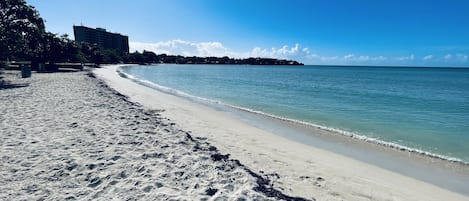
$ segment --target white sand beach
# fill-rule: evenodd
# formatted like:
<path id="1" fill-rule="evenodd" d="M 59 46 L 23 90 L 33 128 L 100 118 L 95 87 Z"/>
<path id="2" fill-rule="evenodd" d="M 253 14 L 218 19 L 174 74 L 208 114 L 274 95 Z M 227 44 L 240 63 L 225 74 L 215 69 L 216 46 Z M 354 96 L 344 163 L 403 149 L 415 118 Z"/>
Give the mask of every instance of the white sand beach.
<path id="1" fill-rule="evenodd" d="M 229 160 L 205 139 L 192 136 L 161 115 L 161 110 L 148 110 L 130 101 L 95 78 L 88 77 L 85 72 L 71 73 L 33 74 L 32 78 L 22 79 L 17 78 L 18 72 L 9 71 L 2 74 L 4 78 L 0 92 L 0 150 L 0 200 L 10 201 L 17 200 L 276 200 L 289 197 L 284 195 L 268 186 L 268 181 L 251 172 L 234 160 Z"/>
<path id="2" fill-rule="evenodd" d="M 0 196 L 0 200 L 304 200 L 396 200 L 469 200 L 469 197 L 353 159 L 286 139 L 247 124 L 220 111 L 145 87 L 119 76 L 117 72 L 118 64 L 93 70 L 95 78 L 85 72 L 69 73 L 33 74 L 32 78 L 18 79 L 13 71 L 5 71 L 1 76 L 9 82 L 0 89 Z"/>

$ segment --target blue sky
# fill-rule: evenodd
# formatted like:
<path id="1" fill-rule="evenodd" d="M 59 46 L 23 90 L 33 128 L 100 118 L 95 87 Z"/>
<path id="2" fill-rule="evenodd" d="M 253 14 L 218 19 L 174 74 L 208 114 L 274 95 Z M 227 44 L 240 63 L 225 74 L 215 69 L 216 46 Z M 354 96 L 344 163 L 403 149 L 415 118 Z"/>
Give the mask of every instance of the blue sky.
<path id="1" fill-rule="evenodd" d="M 129 36 L 131 51 L 147 49 L 159 53 L 180 54 L 180 55 L 248 57 L 253 56 L 294 59 L 309 64 L 370 65 L 462 66 L 469 66 L 469 0 L 433 0 L 429 1 L 373 0 L 325 0 L 321 1 L 307 0 L 138 0 L 127 1 L 121 0 L 110 1 L 82 0 L 78 1 L 68 0 L 59 1 L 51 0 L 27 0 L 28 4 L 34 5 L 46 21 L 46 29 L 54 33 L 68 34 L 73 38 L 73 24 L 94 27 L 102 27 L 113 32 L 118 32 Z"/>

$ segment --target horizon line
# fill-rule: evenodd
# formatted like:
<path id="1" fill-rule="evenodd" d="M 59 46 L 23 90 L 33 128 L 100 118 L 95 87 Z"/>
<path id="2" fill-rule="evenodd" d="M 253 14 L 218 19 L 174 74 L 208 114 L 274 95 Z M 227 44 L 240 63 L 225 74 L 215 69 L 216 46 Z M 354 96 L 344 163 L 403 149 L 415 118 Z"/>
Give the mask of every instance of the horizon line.
<path id="1" fill-rule="evenodd" d="M 304 66 L 313 66 L 322 67 L 320 66 L 327 67 L 375 67 L 400 68 L 469 68 L 469 66 L 422 66 L 414 65 L 416 66 L 406 65 L 354 65 L 340 64 L 334 65 L 336 64 L 304 64 Z"/>

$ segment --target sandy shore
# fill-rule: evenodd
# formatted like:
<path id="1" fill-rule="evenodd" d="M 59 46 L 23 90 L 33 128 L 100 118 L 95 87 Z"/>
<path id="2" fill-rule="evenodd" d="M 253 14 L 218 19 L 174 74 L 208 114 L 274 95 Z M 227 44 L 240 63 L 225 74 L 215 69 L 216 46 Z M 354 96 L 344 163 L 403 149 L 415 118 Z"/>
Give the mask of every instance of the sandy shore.
<path id="1" fill-rule="evenodd" d="M 205 138 L 220 149 L 222 153 L 230 153 L 232 157 L 238 159 L 248 167 L 259 174 L 269 175 L 276 175 L 272 178 L 274 187 L 289 195 L 320 200 L 469 200 L 466 196 L 408 177 L 362 162 L 327 151 L 291 141 L 247 124 L 224 113 L 198 104 L 142 86 L 121 77 L 116 73 L 117 65 L 95 70 L 96 75 L 117 91 L 130 97 L 131 101 L 140 103 L 148 108 L 163 110 L 162 115 L 170 119 L 184 130 L 191 131 L 194 136 Z"/>
<path id="2" fill-rule="evenodd" d="M 162 110 L 149 110 L 136 103 L 131 102 L 123 95 L 109 88 L 102 82 L 84 72 L 74 73 L 34 74 L 32 78 L 19 79 L 16 71 L 6 71 L 1 74 L 3 82 L 0 88 L 0 200 L 187 200 L 264 200 L 297 199 L 284 194 L 271 186 L 268 177 L 255 173 L 241 164 L 218 151 L 206 138 L 196 136 L 183 130 L 162 115 Z"/>
<path id="3" fill-rule="evenodd" d="M 300 200 L 304 199 L 317 200 L 469 200 L 468 197 L 358 161 L 320 149 L 294 142 L 246 124 L 219 111 L 144 87 L 121 77 L 116 72 L 117 66 L 108 66 L 94 71 L 98 79 L 88 76 L 86 72 L 72 73 L 34 74 L 32 78 L 20 79 L 15 76 L 19 72 L 7 71 L 0 75 L 6 82 L 0 88 L 0 200 Z"/>

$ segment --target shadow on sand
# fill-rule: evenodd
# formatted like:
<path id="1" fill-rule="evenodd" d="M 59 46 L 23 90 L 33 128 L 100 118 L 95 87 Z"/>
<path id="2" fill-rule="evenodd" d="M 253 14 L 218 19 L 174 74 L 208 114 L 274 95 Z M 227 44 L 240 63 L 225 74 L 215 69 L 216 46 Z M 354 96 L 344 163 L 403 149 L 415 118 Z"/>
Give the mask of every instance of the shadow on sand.
<path id="1" fill-rule="evenodd" d="M 0 70 L 0 90 L 9 89 L 20 88 L 29 86 L 29 83 L 12 83 L 8 81 L 4 80 L 4 75 L 3 77 L 4 72 Z"/>
<path id="2" fill-rule="evenodd" d="M 29 83 L 11 83 L 10 81 L 6 80 L 5 80 L 3 75 L 12 73 L 10 72 L 5 72 L 3 68 L 2 70 L 0 67 L 0 90 L 9 89 L 20 88 L 29 86 Z M 32 71 L 35 73 L 71 73 L 83 71 L 82 69 L 72 68 L 58 68 L 54 70 L 41 71 L 43 72 Z M 19 67 L 17 66 L 12 66 L 6 71 L 18 71 L 17 74 L 21 73 L 21 71 Z"/>

